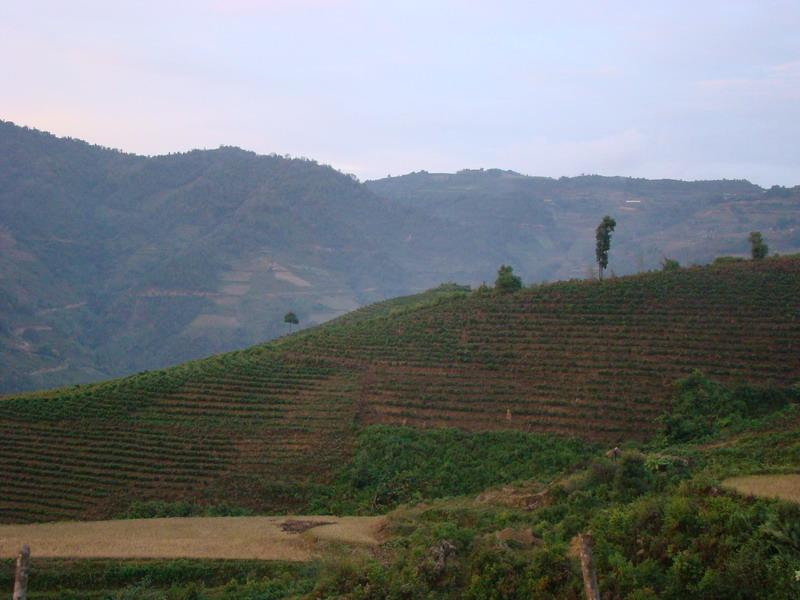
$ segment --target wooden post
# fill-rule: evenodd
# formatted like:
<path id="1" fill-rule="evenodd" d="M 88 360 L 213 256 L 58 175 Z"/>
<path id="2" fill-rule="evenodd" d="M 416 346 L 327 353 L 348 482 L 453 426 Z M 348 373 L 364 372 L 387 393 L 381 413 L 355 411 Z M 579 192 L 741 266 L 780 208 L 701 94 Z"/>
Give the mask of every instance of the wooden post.
<path id="1" fill-rule="evenodd" d="M 591 534 L 579 534 L 579 550 L 586 600 L 600 600 L 596 571 L 593 560 L 592 547 L 593 540 Z"/>
<path id="2" fill-rule="evenodd" d="M 15 582 L 13 596 L 13 600 L 27 600 L 28 580 L 30 568 L 30 549 L 28 545 L 24 543 L 17 558 L 15 576 Z"/>

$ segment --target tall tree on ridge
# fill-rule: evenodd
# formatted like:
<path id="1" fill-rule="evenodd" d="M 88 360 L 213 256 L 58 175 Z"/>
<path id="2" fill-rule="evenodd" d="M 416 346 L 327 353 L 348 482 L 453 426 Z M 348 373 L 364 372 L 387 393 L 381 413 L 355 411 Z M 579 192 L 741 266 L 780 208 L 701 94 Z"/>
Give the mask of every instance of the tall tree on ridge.
<path id="1" fill-rule="evenodd" d="M 511 266 L 501 265 L 498 271 L 498 275 L 495 284 L 495 290 L 499 293 L 508 293 L 516 291 L 522 288 L 522 283 L 521 278 L 513 274 L 513 269 Z"/>
<path id="2" fill-rule="evenodd" d="M 748 239 L 751 245 L 751 255 L 754 260 L 759 260 L 765 258 L 768 253 L 768 246 L 764 241 L 761 232 L 756 231 L 752 231 L 749 235 Z"/>
<path id="3" fill-rule="evenodd" d="M 290 311 L 284 317 L 284 322 L 288 324 L 290 332 L 292 331 L 292 325 L 299 324 L 299 320 L 295 313 Z"/>
<path id="4" fill-rule="evenodd" d="M 614 230 L 616 225 L 616 221 L 606 214 L 596 229 L 596 258 L 598 265 L 599 278 L 602 282 L 603 276 L 603 271 L 607 268 L 608 262 L 608 255 L 610 248 L 611 238 L 611 234 Z"/>

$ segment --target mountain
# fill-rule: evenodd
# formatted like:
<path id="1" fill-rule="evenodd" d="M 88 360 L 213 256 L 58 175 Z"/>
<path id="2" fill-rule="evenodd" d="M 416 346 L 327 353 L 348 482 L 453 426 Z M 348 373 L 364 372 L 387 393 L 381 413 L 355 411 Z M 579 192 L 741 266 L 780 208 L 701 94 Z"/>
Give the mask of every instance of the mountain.
<path id="1" fill-rule="evenodd" d="M 384 491 L 396 503 L 395 491 L 368 487 L 367 482 L 383 476 L 352 466 L 373 450 L 389 461 L 404 456 L 405 443 L 382 437 L 380 425 L 425 430 L 456 427 L 463 431 L 548 434 L 608 445 L 647 440 L 658 432 L 660 415 L 668 410 L 676 381 L 698 369 L 722 384 L 788 387 L 800 378 L 800 258 L 783 257 L 645 274 L 609 280 L 560 282 L 502 294 L 445 286 L 420 295 L 375 304 L 326 323 L 262 345 L 127 378 L 0 399 L 0 456 L 5 466 L 0 477 L 0 520 L 7 522 L 114 517 L 136 508 L 137 503 L 180 502 L 199 508 L 221 505 L 253 511 L 301 514 L 307 510 L 374 511 Z M 562 457 L 548 444 L 516 438 L 525 448 L 506 448 L 511 453 L 553 452 L 551 467 L 563 468 L 579 451 L 574 445 Z M 520 475 L 498 465 L 479 479 L 484 486 L 503 483 Z M 343 468 L 353 468 L 353 497 L 331 491 Z M 378 426 L 377 441 L 359 445 L 360 436 Z M 410 494 L 424 483 L 409 480 L 401 485 Z M 699 428 L 714 422 L 703 416 Z M 716 415 L 727 423 L 731 415 Z"/>
<path id="2" fill-rule="evenodd" d="M 594 254 L 594 230 L 604 214 L 612 215 L 618 223 L 612 244 L 611 269 L 620 275 L 657 267 L 665 256 L 686 264 L 705 263 L 720 255 L 746 255 L 749 249 L 746 242 L 750 230 L 761 230 L 774 252 L 791 253 L 800 250 L 800 186 L 765 190 L 744 180 L 701 181 L 653 180 L 618 177 L 588 176 L 552 178 L 526 176 L 509 170 L 463 170 L 454 174 L 421 172 L 366 182 L 367 188 L 406 207 L 422 209 L 432 217 L 460 226 L 477 243 L 464 250 L 473 264 L 480 264 L 486 274 L 494 264 L 511 263 L 528 282 L 589 276 L 596 268 Z"/>
<path id="3" fill-rule="evenodd" d="M 678 182 L 599 177 L 548 179 L 495 170 L 439 174 L 418 173 L 364 183 L 310 160 L 258 155 L 233 147 L 152 157 L 137 156 L 0 122 L 0 393 L 92 381 L 165 366 L 262 342 L 287 332 L 282 316 L 291 309 L 305 326 L 315 325 L 376 300 L 423 291 L 445 280 L 474 284 L 493 280 L 499 264 L 511 263 L 527 282 L 586 276 L 593 267 L 594 227 L 604 213 L 613 214 L 619 223 L 612 244 L 610 269 L 618 275 L 657 266 L 664 255 L 685 263 L 711 261 L 718 253 L 746 255 L 749 230 L 760 229 L 773 251 L 800 251 L 800 188 L 763 190 L 744 181 Z"/>
<path id="4" fill-rule="evenodd" d="M 0 122 L 0 352 L 0 391 L 90 380 L 162 366 L 263 341 L 285 332 L 282 314 L 292 309 L 306 325 L 320 322 L 371 301 L 427 287 L 440 281 L 442 273 L 466 268 L 460 258 L 447 252 L 448 244 L 459 234 L 424 214 L 382 200 L 348 176 L 310 161 L 258 155 L 231 147 L 150 158 L 130 155 Z"/>

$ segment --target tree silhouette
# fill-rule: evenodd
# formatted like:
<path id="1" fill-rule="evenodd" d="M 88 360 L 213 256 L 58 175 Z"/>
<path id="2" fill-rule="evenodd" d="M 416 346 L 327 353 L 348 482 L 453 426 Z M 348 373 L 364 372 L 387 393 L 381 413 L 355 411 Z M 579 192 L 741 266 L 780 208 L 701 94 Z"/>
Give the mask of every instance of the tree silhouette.
<path id="1" fill-rule="evenodd" d="M 765 258 L 768 253 L 768 246 L 764 241 L 761 233 L 757 231 L 752 231 L 749 236 L 748 239 L 751 245 L 751 255 L 754 260 L 759 260 Z"/>
<path id="2" fill-rule="evenodd" d="M 498 271 L 498 275 L 495 284 L 495 291 L 502 293 L 506 293 L 513 292 L 522 288 L 522 283 L 521 278 L 513 274 L 513 269 L 511 266 L 501 265 Z"/>
<path id="3" fill-rule="evenodd" d="M 299 324 L 299 320 L 295 313 L 290 311 L 291 312 L 286 313 L 284 317 L 284 322 L 288 324 L 290 333 L 292 329 L 292 325 L 296 325 Z"/>
<path id="4" fill-rule="evenodd" d="M 608 262 L 608 255 L 610 248 L 611 238 L 611 234 L 614 230 L 616 225 L 616 221 L 606 214 L 596 229 L 596 257 L 598 265 L 599 278 L 602 282 L 603 276 L 603 271 L 607 268 Z"/>
<path id="5" fill-rule="evenodd" d="M 677 260 L 664 257 L 661 263 L 662 269 L 664 271 L 675 271 L 680 269 L 680 264 Z"/>

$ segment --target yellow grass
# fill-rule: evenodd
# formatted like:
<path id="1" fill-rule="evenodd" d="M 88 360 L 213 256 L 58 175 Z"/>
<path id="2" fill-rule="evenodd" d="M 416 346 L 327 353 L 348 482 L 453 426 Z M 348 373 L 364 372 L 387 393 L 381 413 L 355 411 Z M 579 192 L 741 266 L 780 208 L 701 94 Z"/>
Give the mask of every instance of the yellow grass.
<path id="1" fill-rule="evenodd" d="M 384 521 L 382 517 L 282 517 L 163 518 L 90 522 L 69 522 L 0 526 L 0 558 L 14 557 L 23 543 L 30 544 L 32 556 L 78 558 L 207 558 L 303 561 L 314 558 L 316 541 L 333 541 L 359 545 L 371 545 L 379 543 L 378 535 Z M 280 525 L 289 519 L 331 523 L 318 526 L 301 533 L 283 532 Z"/>
<path id="2" fill-rule="evenodd" d="M 771 498 L 778 498 L 800 503 L 800 474 L 786 474 L 784 475 L 755 475 L 730 478 L 722 482 L 725 487 L 729 487 L 743 494 Z"/>

